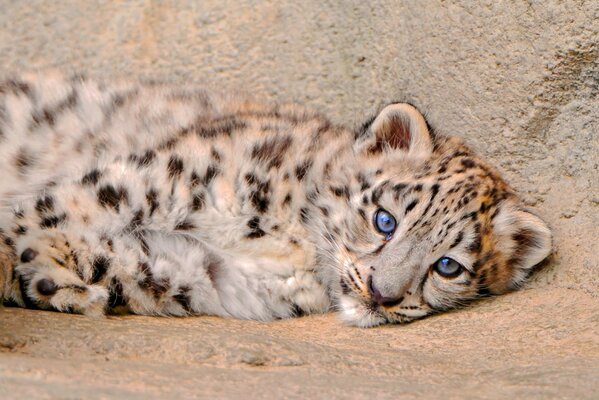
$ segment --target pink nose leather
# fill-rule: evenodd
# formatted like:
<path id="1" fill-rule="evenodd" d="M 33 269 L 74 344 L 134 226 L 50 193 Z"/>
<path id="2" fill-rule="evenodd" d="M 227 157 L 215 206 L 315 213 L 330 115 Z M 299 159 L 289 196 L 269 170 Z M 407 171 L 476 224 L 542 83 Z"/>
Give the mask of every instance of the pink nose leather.
<path id="1" fill-rule="evenodd" d="M 387 297 L 383 296 L 380 292 L 374 285 L 371 276 L 368 283 L 369 293 L 372 299 L 378 304 L 384 307 L 391 307 L 396 305 L 400 303 L 403 299 L 402 297 L 396 298 Z"/>

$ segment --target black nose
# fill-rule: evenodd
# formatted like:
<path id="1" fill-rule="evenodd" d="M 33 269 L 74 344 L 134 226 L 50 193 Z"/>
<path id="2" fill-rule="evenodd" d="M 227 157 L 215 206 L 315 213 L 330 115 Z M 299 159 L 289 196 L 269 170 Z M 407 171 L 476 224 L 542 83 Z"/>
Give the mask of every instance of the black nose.
<path id="1" fill-rule="evenodd" d="M 369 293 L 372 299 L 378 304 L 384 307 L 392 307 L 400 303 L 403 299 L 403 297 L 396 298 L 388 297 L 383 296 L 377 288 L 373 284 L 372 276 L 370 276 L 368 281 L 368 285 Z"/>

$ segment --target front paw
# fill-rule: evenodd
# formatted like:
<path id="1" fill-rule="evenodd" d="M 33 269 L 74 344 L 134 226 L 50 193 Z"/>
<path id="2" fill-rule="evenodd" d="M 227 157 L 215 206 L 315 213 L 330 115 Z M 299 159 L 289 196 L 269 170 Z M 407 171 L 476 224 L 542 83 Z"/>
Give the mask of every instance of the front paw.
<path id="1" fill-rule="evenodd" d="M 285 291 L 293 306 L 293 313 L 295 316 L 308 314 L 321 313 L 326 312 L 330 306 L 330 300 L 327 294 L 326 288 L 321 282 L 317 280 L 313 273 L 304 271 L 297 271 L 294 275 L 285 281 Z"/>
<path id="2" fill-rule="evenodd" d="M 69 242 L 61 232 L 51 229 L 26 234 L 18 239 L 16 245 L 16 254 L 21 264 L 36 263 L 59 268 L 66 268 L 72 270 L 76 270 L 77 266 L 74 254 L 71 250 Z"/>

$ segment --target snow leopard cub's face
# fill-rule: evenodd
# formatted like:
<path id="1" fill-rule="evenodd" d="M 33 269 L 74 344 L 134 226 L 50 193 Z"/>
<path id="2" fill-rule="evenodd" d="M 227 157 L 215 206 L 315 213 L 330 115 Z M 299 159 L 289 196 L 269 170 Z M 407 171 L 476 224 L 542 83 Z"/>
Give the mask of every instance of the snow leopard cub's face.
<path id="1" fill-rule="evenodd" d="M 520 201 L 495 170 L 456 138 L 435 137 L 420 113 L 409 104 L 391 104 L 357 134 L 355 150 L 361 172 L 354 177 L 358 195 L 350 200 L 351 212 L 346 217 L 338 239 L 337 259 L 340 269 L 338 292 L 341 317 L 348 323 L 360 326 L 371 326 L 391 322 L 406 322 L 461 305 L 477 297 L 488 294 L 500 294 L 516 287 L 524 281 L 533 267 L 547 257 L 551 248 L 551 235 L 547 225 L 536 216 L 524 209 Z"/>

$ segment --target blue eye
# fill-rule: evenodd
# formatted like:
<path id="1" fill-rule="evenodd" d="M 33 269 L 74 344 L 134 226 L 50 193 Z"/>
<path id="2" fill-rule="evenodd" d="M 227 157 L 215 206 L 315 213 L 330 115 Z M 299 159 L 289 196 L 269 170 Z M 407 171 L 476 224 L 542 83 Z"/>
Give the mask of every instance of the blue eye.
<path id="1" fill-rule="evenodd" d="M 396 221 L 394 217 L 390 213 L 383 209 L 378 209 L 374 215 L 374 224 L 377 230 L 381 233 L 385 234 L 388 240 L 396 228 Z"/>
<path id="2" fill-rule="evenodd" d="M 443 277 L 448 278 L 454 278 L 460 275 L 464 269 L 462 265 L 456 261 L 448 257 L 441 258 L 433 264 L 433 268 L 437 273 Z"/>

